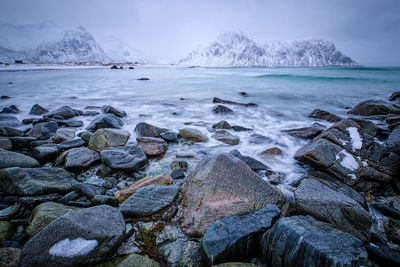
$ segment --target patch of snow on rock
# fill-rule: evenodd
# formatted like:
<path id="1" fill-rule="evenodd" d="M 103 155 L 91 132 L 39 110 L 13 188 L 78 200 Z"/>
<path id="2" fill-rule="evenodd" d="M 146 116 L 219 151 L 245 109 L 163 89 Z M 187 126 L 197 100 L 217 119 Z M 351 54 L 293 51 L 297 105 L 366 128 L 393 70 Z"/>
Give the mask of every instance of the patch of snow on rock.
<path id="1" fill-rule="evenodd" d="M 356 127 L 349 127 L 346 129 L 349 133 L 351 138 L 352 146 L 353 151 L 358 150 L 362 148 L 362 139 Z"/>
<path id="2" fill-rule="evenodd" d="M 355 159 L 352 155 L 345 150 L 341 150 L 336 156 L 336 160 L 338 160 L 342 157 L 340 164 L 345 168 L 352 171 L 356 170 L 359 166 L 358 162 Z"/>
<path id="3" fill-rule="evenodd" d="M 70 258 L 72 257 L 84 255 L 88 254 L 91 251 L 98 245 L 98 241 L 96 240 L 87 240 L 83 238 L 78 238 L 71 240 L 68 238 L 55 243 L 49 250 L 49 254 L 53 256 L 66 257 Z"/>

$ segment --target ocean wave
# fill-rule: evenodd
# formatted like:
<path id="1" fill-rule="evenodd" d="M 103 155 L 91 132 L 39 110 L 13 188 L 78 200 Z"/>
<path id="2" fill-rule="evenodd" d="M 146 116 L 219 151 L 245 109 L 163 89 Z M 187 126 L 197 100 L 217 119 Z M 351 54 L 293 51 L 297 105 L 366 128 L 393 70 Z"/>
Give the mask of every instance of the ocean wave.
<path id="1" fill-rule="evenodd" d="M 344 77 L 338 76 L 340 77 L 330 76 L 311 76 L 307 75 L 287 74 L 264 74 L 262 75 L 254 76 L 254 78 L 278 79 L 295 80 L 300 80 L 321 81 L 363 81 L 376 82 L 383 83 L 390 82 L 390 81 L 379 79 L 370 78 L 356 77 Z"/>

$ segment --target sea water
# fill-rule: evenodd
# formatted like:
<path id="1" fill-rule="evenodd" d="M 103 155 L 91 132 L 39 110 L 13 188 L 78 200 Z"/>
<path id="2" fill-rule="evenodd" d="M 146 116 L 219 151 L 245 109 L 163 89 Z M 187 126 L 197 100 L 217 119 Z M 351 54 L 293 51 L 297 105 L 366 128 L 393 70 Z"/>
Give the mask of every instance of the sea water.
<path id="1" fill-rule="evenodd" d="M 243 154 L 256 158 L 284 176 L 283 184 L 288 185 L 302 176 L 307 170 L 292 158 L 294 153 L 309 141 L 286 135 L 282 130 L 309 126 L 316 121 L 307 117 L 316 107 L 346 118 L 349 108 L 366 99 L 379 99 L 386 100 L 393 91 L 400 90 L 400 68 L 212 68 L 150 67 L 137 66 L 134 70 L 89 69 L 55 70 L 37 70 L 8 72 L 0 71 L 0 94 L 12 97 L 0 102 L 1 106 L 16 104 L 22 112 L 16 115 L 21 119 L 33 116 L 28 114 L 32 105 L 37 103 L 50 110 L 66 105 L 82 110 L 88 106 L 102 106 L 106 104 L 117 107 L 127 112 L 128 116 L 124 118 L 124 129 L 132 133 L 131 143 L 135 142 L 134 126 L 142 121 L 174 131 L 187 127 L 196 128 L 210 137 L 210 142 L 193 144 L 187 143 L 175 144 L 171 143 L 164 158 L 152 160 L 147 172 L 151 174 L 170 172 L 169 164 L 176 159 L 177 154 L 195 154 L 194 159 L 186 159 L 189 163 L 189 169 L 193 170 L 198 162 L 205 156 L 237 149 Z M 253 129 L 247 132 L 230 132 L 240 137 L 240 144 L 232 147 L 212 139 L 213 130 L 212 125 L 221 120 L 225 120 L 232 125 L 238 125 Z M 213 97 L 245 103 L 256 103 L 259 107 L 228 106 L 235 111 L 227 115 L 213 114 Z M 259 152 L 272 147 L 277 147 L 284 151 L 282 155 L 270 157 L 261 156 Z M 263 143 L 249 143 L 251 134 L 259 134 L 267 137 Z M 78 117 L 87 125 L 94 117 Z M 318 121 L 329 128 L 330 122 Z M 148 77 L 149 81 L 138 81 L 142 77 Z M 239 92 L 246 92 L 249 96 L 241 96 Z M 84 126 L 77 131 L 84 131 Z"/>

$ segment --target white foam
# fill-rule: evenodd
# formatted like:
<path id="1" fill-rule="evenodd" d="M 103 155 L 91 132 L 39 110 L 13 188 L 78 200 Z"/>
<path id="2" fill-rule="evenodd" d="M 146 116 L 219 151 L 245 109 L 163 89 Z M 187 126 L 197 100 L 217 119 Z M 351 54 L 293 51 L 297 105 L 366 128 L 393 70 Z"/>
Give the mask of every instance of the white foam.
<path id="1" fill-rule="evenodd" d="M 91 251 L 98 245 L 98 241 L 96 240 L 87 240 L 83 238 L 79 238 L 71 240 L 68 238 L 55 243 L 49 250 L 49 254 L 53 256 L 66 257 L 70 258 L 73 257 L 87 254 Z"/>
<path id="2" fill-rule="evenodd" d="M 352 171 L 356 170 L 359 166 L 359 165 L 355 158 L 349 153 L 345 150 L 341 150 L 336 156 L 336 160 L 339 160 L 341 155 L 343 156 L 341 161 L 340 164 L 345 168 Z"/>
<path id="3" fill-rule="evenodd" d="M 352 144 L 352 147 L 353 151 L 358 150 L 362 148 L 362 139 L 356 127 L 348 127 L 346 130 L 349 132 Z"/>

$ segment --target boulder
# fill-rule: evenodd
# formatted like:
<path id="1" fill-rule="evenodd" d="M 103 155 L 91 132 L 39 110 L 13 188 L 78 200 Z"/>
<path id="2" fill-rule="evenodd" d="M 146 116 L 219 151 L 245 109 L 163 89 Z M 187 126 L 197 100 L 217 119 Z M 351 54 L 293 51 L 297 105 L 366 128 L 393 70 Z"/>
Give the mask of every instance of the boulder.
<path id="1" fill-rule="evenodd" d="M 124 237 L 125 229 L 125 223 L 122 215 L 119 210 L 106 205 L 101 205 L 94 207 L 71 212 L 64 215 L 55 220 L 27 242 L 23 248 L 21 255 L 20 263 L 21 267 L 28 266 L 68 266 L 91 265 L 108 259 L 112 257 L 122 242 Z"/>
<path id="2" fill-rule="evenodd" d="M 182 256 L 179 267 L 180 266 L 195 266 L 202 267 L 204 266 L 203 261 L 204 263 L 203 257 L 202 246 L 200 242 L 198 242 L 190 240 L 190 241 L 186 242 L 184 247 L 183 248 Z"/>
<path id="3" fill-rule="evenodd" d="M 22 136 L 20 137 L 24 136 L 24 132 L 20 130 L 8 127 L 2 126 L 4 127 L 0 127 L 0 136 L 7 137 L 11 137 Z"/>
<path id="4" fill-rule="evenodd" d="M 171 205 L 175 199 L 179 191 L 179 188 L 175 186 L 169 186 L 158 184 L 152 184 L 139 189 L 133 194 L 125 201 L 120 205 L 120 210 L 125 217 L 145 217 L 159 212 Z"/>
<path id="5" fill-rule="evenodd" d="M 148 164 L 148 160 L 147 160 L 146 156 L 141 148 L 137 146 L 123 146 L 125 147 L 107 148 L 101 151 L 100 156 L 103 163 L 112 169 L 128 171 L 136 171 L 141 169 Z"/>
<path id="6" fill-rule="evenodd" d="M 14 195 L 42 195 L 52 193 L 64 193 L 68 192 L 71 186 L 77 182 L 69 172 L 61 168 L 24 168 L 14 167 L 0 170 L 0 189 L 7 194 Z"/>
<path id="7" fill-rule="evenodd" d="M 172 178 L 172 179 L 176 180 L 174 179 L 181 179 L 185 178 L 185 175 L 183 170 L 179 168 L 180 169 L 176 169 L 172 171 L 170 175 Z"/>
<path id="8" fill-rule="evenodd" d="M 145 137 L 138 137 L 137 139 L 136 137 L 137 143 L 137 145 L 143 149 L 144 153 L 148 156 L 157 156 L 164 155 L 166 152 L 168 148 L 168 144 L 165 140 L 161 138 Z"/>
<path id="9" fill-rule="evenodd" d="M 264 234 L 261 240 L 261 247 L 264 261 L 270 266 L 308 266 L 312 267 L 327 266 L 362 266 L 367 264 L 368 259 L 368 255 L 363 243 L 358 239 L 347 233 L 342 232 L 333 228 L 326 223 L 318 221 L 310 216 L 292 216 L 294 217 L 281 218 Z"/>
<path id="10" fill-rule="evenodd" d="M 171 185 L 174 182 L 169 174 L 162 174 L 156 176 L 143 178 L 137 181 L 128 187 L 123 189 L 116 192 L 115 195 L 119 203 L 123 202 L 139 189 L 146 186 L 153 184 Z"/>
<path id="11" fill-rule="evenodd" d="M 20 126 L 21 122 L 19 121 L 17 117 L 12 116 L 8 115 L 4 115 L 0 114 L 0 126 L 3 127 L 16 127 Z"/>
<path id="12" fill-rule="evenodd" d="M 392 104 L 388 102 L 380 100 L 367 100 L 362 102 L 357 105 L 352 109 L 348 111 L 348 114 L 365 116 L 380 115 L 386 115 L 390 113 L 395 114 L 400 114 L 400 106 Z"/>
<path id="13" fill-rule="evenodd" d="M 171 170 L 182 169 L 183 171 L 187 171 L 188 169 L 188 163 L 185 161 L 177 161 L 175 160 L 171 162 L 170 166 Z"/>
<path id="14" fill-rule="evenodd" d="M 20 111 L 17 106 L 13 105 L 9 105 L 11 106 L 1 107 L 0 108 L 0 113 L 20 113 Z"/>
<path id="15" fill-rule="evenodd" d="M 12 143 L 13 149 L 23 149 L 28 148 L 28 150 L 31 146 L 31 142 L 37 141 L 37 138 L 33 137 L 22 137 L 19 136 L 15 137 L 9 137 L 9 138 Z"/>
<path id="16" fill-rule="evenodd" d="M 15 231 L 13 230 L 15 230 L 13 226 L 10 222 L 6 221 L 0 221 L 0 245 L 3 241 L 8 240 L 10 240 L 13 236 Z"/>
<path id="17" fill-rule="evenodd" d="M 202 241 L 203 249 L 210 265 L 221 263 L 228 261 L 235 261 L 246 260 L 260 255 L 260 239 L 263 233 L 271 227 L 275 219 L 279 216 L 280 212 L 279 208 L 274 205 L 266 205 L 265 207 L 246 214 L 228 216 L 216 221 L 209 226 L 206 231 Z"/>
<path id="18" fill-rule="evenodd" d="M 60 117 L 64 119 L 68 119 L 73 118 L 73 117 L 82 115 L 82 111 L 74 109 L 68 106 L 63 106 L 59 108 L 50 112 L 46 113 L 44 117 L 49 118 Z"/>
<path id="19" fill-rule="evenodd" d="M 223 130 L 218 130 L 211 136 L 215 139 L 226 144 L 231 145 L 238 145 L 240 141 L 239 137 L 228 132 L 229 131 Z"/>
<path id="20" fill-rule="evenodd" d="M 54 162 L 59 152 L 59 149 L 57 145 L 53 144 L 45 144 L 35 147 L 33 150 L 33 157 L 39 161 L 43 163 L 48 162 Z"/>
<path id="21" fill-rule="evenodd" d="M 248 141 L 251 144 L 256 144 L 271 143 L 274 141 L 269 137 L 259 134 L 254 133 L 249 136 Z"/>
<path id="22" fill-rule="evenodd" d="M 289 135 L 297 137 L 304 139 L 311 139 L 319 135 L 323 130 L 323 129 L 316 127 L 311 126 L 311 127 L 298 128 L 294 129 L 286 130 L 281 131 L 289 134 Z"/>
<path id="23" fill-rule="evenodd" d="M 205 142 L 209 140 L 208 137 L 198 130 L 197 129 L 189 128 L 184 128 L 180 130 L 179 135 L 183 138 L 196 142 Z"/>
<path id="24" fill-rule="evenodd" d="M 130 136 L 130 133 L 126 131 L 122 130 L 115 129 L 109 128 L 103 128 L 105 129 L 100 129 L 95 132 L 90 138 L 89 140 L 88 147 L 91 149 L 99 152 L 108 147 L 113 147 L 124 146 L 127 142 Z"/>
<path id="25" fill-rule="evenodd" d="M 58 124 L 56 122 L 50 121 L 52 122 L 44 122 L 35 124 L 27 133 L 26 135 L 30 137 L 34 137 L 40 140 L 43 140 L 48 139 L 54 135 L 58 128 Z"/>
<path id="26" fill-rule="evenodd" d="M 10 139 L 8 138 L 0 138 L 0 149 L 9 150 L 13 149 L 12 148 L 12 143 Z"/>
<path id="27" fill-rule="evenodd" d="M 116 116 L 112 114 L 106 114 L 108 115 L 103 115 L 93 120 L 86 129 L 91 131 L 95 131 L 99 129 L 106 128 L 110 128 L 121 129 L 123 125 L 123 123 L 121 119 Z"/>
<path id="28" fill-rule="evenodd" d="M 304 163 L 310 164 L 314 168 L 325 172 L 333 176 L 359 191 L 365 192 L 371 190 L 375 190 L 387 183 L 396 172 L 399 158 L 396 154 L 389 151 L 383 145 L 376 143 L 372 137 L 364 132 L 358 124 L 352 120 L 342 120 L 331 127 L 322 133 L 315 139 L 296 152 L 294 158 Z"/>
<path id="29" fill-rule="evenodd" d="M 214 97 L 213 99 L 213 103 L 217 103 L 226 104 L 242 106 L 248 107 L 251 106 L 258 106 L 257 104 L 253 103 L 241 103 L 233 101 L 220 99 L 221 98 Z"/>
<path id="30" fill-rule="evenodd" d="M 212 108 L 212 111 L 217 114 L 220 114 L 233 113 L 233 110 L 223 105 L 217 105 Z"/>
<path id="31" fill-rule="evenodd" d="M 232 127 L 227 121 L 223 120 L 213 125 L 212 128 L 217 129 L 231 129 Z"/>
<path id="32" fill-rule="evenodd" d="M 63 150 L 68 150 L 68 149 L 80 147 L 86 145 L 86 143 L 83 139 L 79 138 L 77 138 L 72 140 L 66 141 L 65 141 L 59 144 L 58 147 Z"/>
<path id="33" fill-rule="evenodd" d="M 31 115 L 42 115 L 48 113 L 49 111 L 38 104 L 34 104 L 31 109 L 29 113 Z"/>
<path id="34" fill-rule="evenodd" d="M 160 264 L 147 256 L 140 255 L 138 254 L 133 253 L 123 257 L 114 259 L 114 260 L 104 263 L 96 265 L 96 267 L 148 267 L 160 267 Z"/>
<path id="35" fill-rule="evenodd" d="M 234 131 L 250 131 L 253 129 L 244 127 L 243 126 L 233 125 L 232 128 Z"/>
<path id="36" fill-rule="evenodd" d="M 78 210 L 80 208 L 65 205 L 53 202 L 45 202 L 35 207 L 32 212 L 30 218 L 31 223 L 29 225 L 26 230 L 27 234 L 32 237 L 38 233 L 45 227 L 53 221 L 67 213 L 74 210 Z"/>
<path id="37" fill-rule="evenodd" d="M 254 171 L 256 172 L 265 171 L 271 171 L 271 170 L 268 166 L 257 160 L 251 157 L 242 155 L 239 151 L 235 149 L 236 150 L 231 150 L 229 153 L 231 154 L 245 163 Z"/>
<path id="38" fill-rule="evenodd" d="M 122 118 L 123 117 L 127 116 L 127 113 L 124 111 L 109 105 L 104 105 L 102 108 L 102 112 L 108 114 L 113 114 L 117 116 Z"/>
<path id="39" fill-rule="evenodd" d="M 79 147 L 77 148 L 73 148 L 66 151 L 56 160 L 55 165 L 57 167 L 62 167 L 70 171 L 77 171 L 88 168 L 93 164 L 100 160 L 100 156 L 99 153 L 86 147 Z"/>
<path id="40" fill-rule="evenodd" d="M 0 261 L 4 267 L 17 267 L 19 266 L 21 250 L 20 248 L 4 247 L 6 248 L 0 248 Z"/>
<path id="41" fill-rule="evenodd" d="M 80 137 L 87 143 L 89 142 L 90 138 L 93 134 L 93 132 L 91 131 L 85 131 L 78 134 L 79 138 Z"/>
<path id="42" fill-rule="evenodd" d="M 0 149 L 0 169 L 12 167 L 31 168 L 40 166 L 39 162 L 33 158 L 19 153 L 6 150 L 2 149 Z"/>
<path id="43" fill-rule="evenodd" d="M 189 174 L 182 187 L 182 209 L 179 214 L 180 226 L 185 233 L 190 236 L 202 236 L 209 225 L 217 220 L 227 216 L 245 213 L 263 207 L 268 204 L 274 204 L 281 208 L 283 217 L 287 214 L 290 205 L 287 199 L 274 187 L 262 180 L 247 164 L 230 154 L 224 153 L 211 157 L 207 157 L 201 161 L 193 172 Z"/>
<path id="44" fill-rule="evenodd" d="M 323 120 L 331 122 L 337 122 L 341 120 L 342 119 L 338 116 L 326 111 L 320 109 L 316 109 L 312 111 L 312 112 L 309 116 L 310 118 L 314 118 Z"/>
<path id="45" fill-rule="evenodd" d="M 388 147 L 390 151 L 400 154 L 400 127 L 397 127 L 392 130 L 392 131 L 389 135 L 389 136 L 386 142 L 387 146 Z"/>
<path id="46" fill-rule="evenodd" d="M 164 132 L 160 134 L 160 137 L 167 141 L 168 142 L 174 142 L 178 141 L 179 135 L 178 133 L 170 131 L 166 131 L 168 132 Z"/>
<path id="47" fill-rule="evenodd" d="M 160 137 L 161 134 L 167 132 L 168 130 L 164 128 L 160 128 L 152 125 L 145 122 L 141 122 L 137 124 L 134 130 L 134 133 L 135 131 L 137 137 L 152 137 L 156 138 Z"/>
<path id="48" fill-rule="evenodd" d="M 60 120 L 56 120 L 56 121 L 61 128 L 61 126 L 68 127 L 78 128 L 83 126 L 83 121 L 73 121 L 75 120 L 70 121 Z"/>
<path id="49" fill-rule="evenodd" d="M 314 179 L 303 179 L 300 185 L 296 190 L 294 194 L 297 209 L 300 214 L 310 215 L 321 221 L 331 224 L 335 228 L 351 234 L 364 242 L 368 242 L 370 238 L 370 228 L 372 224 L 372 218 L 367 209 L 365 209 L 362 205 L 348 195 L 328 186 L 330 184 L 325 184 L 321 181 Z M 342 187 L 346 187 L 344 183 Z M 353 194 L 357 194 L 355 191 Z"/>
<path id="50" fill-rule="evenodd" d="M 53 142 L 58 143 L 56 144 L 61 143 L 63 142 L 72 140 L 75 136 L 75 131 L 74 129 L 66 128 L 58 128 L 56 132 L 54 137 L 53 138 Z"/>

